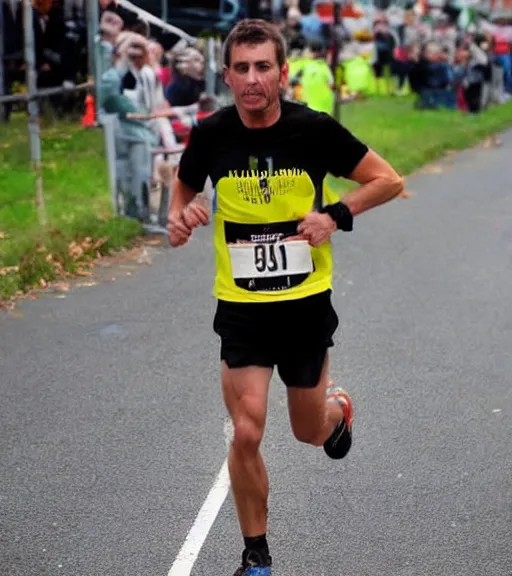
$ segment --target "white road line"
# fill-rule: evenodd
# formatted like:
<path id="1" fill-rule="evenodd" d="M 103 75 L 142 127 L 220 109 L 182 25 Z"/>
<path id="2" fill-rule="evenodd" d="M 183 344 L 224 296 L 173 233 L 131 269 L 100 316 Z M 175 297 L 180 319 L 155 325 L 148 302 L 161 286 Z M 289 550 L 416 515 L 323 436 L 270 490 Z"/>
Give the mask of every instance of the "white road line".
<path id="1" fill-rule="evenodd" d="M 228 494 L 231 484 L 229 480 L 228 460 L 226 457 L 209 493 L 190 530 L 167 576 L 189 576 L 206 539 Z M 229 447 L 233 438 L 233 423 L 228 415 L 224 420 L 224 440 L 226 444 L 226 450 L 229 451 Z"/>
<path id="2" fill-rule="evenodd" d="M 167 575 L 169 576 L 190 576 L 193 567 L 206 538 L 229 492 L 230 484 L 227 458 L 223 464 L 209 493 L 194 522 L 194 523 L 188 534 L 180 551 Z"/>
<path id="3" fill-rule="evenodd" d="M 228 465 L 228 460 L 226 458 L 205 501 L 198 514 L 171 568 L 168 573 L 168 576 L 190 576 L 191 572 L 206 538 L 226 498 L 230 488 L 230 483 Z M 234 431 L 232 420 L 229 416 L 225 416 L 223 429 L 226 451 L 228 452 L 233 439 Z"/>

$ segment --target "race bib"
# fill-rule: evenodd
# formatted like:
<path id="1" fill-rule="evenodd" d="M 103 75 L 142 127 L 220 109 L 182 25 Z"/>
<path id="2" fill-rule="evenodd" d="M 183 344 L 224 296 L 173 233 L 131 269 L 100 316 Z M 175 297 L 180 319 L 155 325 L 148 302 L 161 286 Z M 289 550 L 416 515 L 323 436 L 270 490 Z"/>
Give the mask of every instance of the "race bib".
<path id="1" fill-rule="evenodd" d="M 229 245 L 232 271 L 234 280 L 253 278 L 276 278 L 284 276 L 298 276 L 311 273 L 313 269 L 313 265 L 309 243 L 303 240 L 298 241 L 265 243 L 245 243 Z"/>
<path id="2" fill-rule="evenodd" d="M 231 266 L 231 276 L 238 287 L 249 291 L 260 292 L 287 290 L 297 286 L 304 282 L 314 270 L 310 245 L 304 240 L 294 240 L 286 241 L 286 239 L 297 235 L 297 221 L 262 224 L 244 224 L 225 222 L 225 238 Z"/>

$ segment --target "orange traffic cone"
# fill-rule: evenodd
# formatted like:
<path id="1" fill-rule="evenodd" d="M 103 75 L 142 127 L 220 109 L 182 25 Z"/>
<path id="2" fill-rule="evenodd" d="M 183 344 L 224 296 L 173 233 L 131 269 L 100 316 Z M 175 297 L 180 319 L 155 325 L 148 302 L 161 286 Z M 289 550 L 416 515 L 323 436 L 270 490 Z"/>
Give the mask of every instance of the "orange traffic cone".
<path id="1" fill-rule="evenodd" d="M 93 127 L 96 125 L 95 102 L 93 95 L 87 94 L 85 101 L 85 113 L 81 121 L 83 127 Z"/>

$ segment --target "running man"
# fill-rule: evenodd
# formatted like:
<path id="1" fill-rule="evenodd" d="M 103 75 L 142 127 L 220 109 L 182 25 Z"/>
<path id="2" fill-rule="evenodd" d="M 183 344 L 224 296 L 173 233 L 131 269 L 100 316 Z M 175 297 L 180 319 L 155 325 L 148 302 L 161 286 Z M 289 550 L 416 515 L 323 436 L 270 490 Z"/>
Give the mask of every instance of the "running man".
<path id="1" fill-rule="evenodd" d="M 260 451 L 266 420 L 269 383 L 275 366 L 286 387 L 292 431 L 299 441 L 323 448 L 332 459 L 344 458 L 351 444 L 352 408 L 348 394 L 328 383 L 328 352 L 339 321 L 331 303 L 332 263 L 330 236 L 337 230 L 352 231 L 353 217 L 390 200 L 403 190 L 403 181 L 392 167 L 331 117 L 280 98 L 280 89 L 288 82 L 285 41 L 272 24 L 259 20 L 243 20 L 232 30 L 225 42 L 225 79 L 233 94 L 235 105 L 220 110 L 194 127 L 180 164 L 169 211 L 169 240 L 173 247 L 185 245 L 194 229 L 209 222 L 209 213 L 202 203 L 193 201 L 210 175 L 216 191 L 213 204 L 216 265 L 214 294 L 218 302 L 213 329 L 221 338 L 221 373 L 224 400 L 235 429 L 229 456 L 229 470 L 239 523 L 244 540 L 242 564 L 234 576 L 270 576 L 272 563 L 266 538 L 267 522 L 268 478 Z M 345 196 L 343 202 L 325 204 L 321 185 L 327 173 L 353 180 L 360 185 Z"/>

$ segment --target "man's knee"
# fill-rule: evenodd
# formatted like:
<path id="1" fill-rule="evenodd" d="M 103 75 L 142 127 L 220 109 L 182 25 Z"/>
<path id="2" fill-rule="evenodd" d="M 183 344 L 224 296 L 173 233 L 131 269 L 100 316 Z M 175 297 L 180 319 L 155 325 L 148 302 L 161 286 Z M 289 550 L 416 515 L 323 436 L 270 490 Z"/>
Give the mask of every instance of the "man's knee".
<path id="1" fill-rule="evenodd" d="M 235 452 L 249 455 L 250 454 L 256 454 L 258 451 L 262 441 L 264 432 L 264 425 L 247 416 L 243 416 L 238 418 L 234 423 L 234 431 L 232 445 Z"/>
<path id="2" fill-rule="evenodd" d="M 224 400 L 233 423 L 233 431 L 232 446 L 236 452 L 244 454 L 256 454 L 262 441 L 265 427 L 267 404 L 267 398 L 271 372 L 270 368 L 252 367 L 230 369 L 224 361 L 222 367 L 222 379 Z"/>

